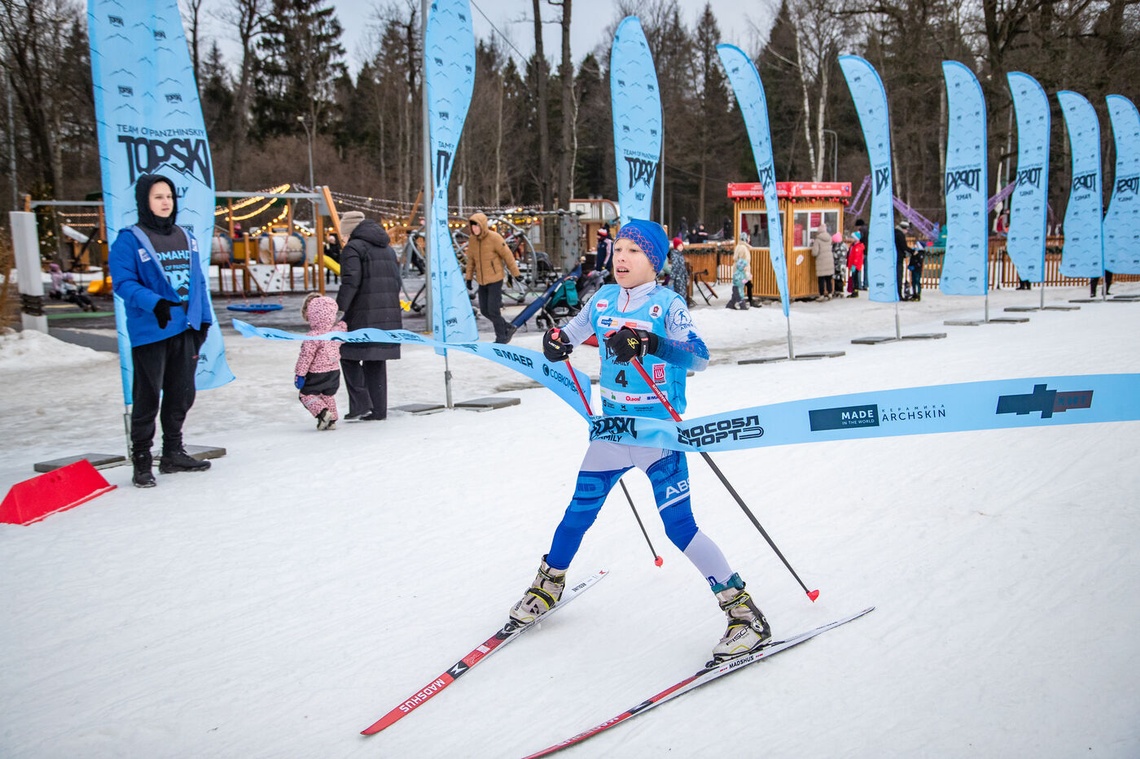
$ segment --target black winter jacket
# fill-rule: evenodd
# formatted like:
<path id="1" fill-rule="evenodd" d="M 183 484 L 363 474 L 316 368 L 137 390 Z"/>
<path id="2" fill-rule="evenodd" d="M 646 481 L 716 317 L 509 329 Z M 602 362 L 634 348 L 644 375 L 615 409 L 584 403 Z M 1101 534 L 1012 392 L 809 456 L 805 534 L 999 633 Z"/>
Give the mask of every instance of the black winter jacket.
<path id="1" fill-rule="evenodd" d="M 374 220 L 364 219 L 355 229 L 341 252 L 341 284 L 336 300 L 349 330 L 372 328 L 391 330 L 402 329 L 402 310 L 400 306 L 400 294 L 401 282 L 397 255 L 391 247 L 388 233 Z M 382 343 L 344 343 L 341 347 L 341 359 L 371 361 L 400 359 L 400 344 Z"/>

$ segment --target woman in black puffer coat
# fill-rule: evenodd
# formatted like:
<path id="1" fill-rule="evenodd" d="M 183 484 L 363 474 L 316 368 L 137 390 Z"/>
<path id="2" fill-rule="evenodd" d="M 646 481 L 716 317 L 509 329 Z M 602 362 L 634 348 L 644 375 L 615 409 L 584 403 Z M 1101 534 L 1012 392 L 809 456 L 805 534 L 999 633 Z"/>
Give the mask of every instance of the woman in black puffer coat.
<path id="1" fill-rule="evenodd" d="M 400 304 L 401 282 L 397 255 L 391 247 L 388 233 L 375 221 L 365 218 L 358 212 L 348 212 L 341 220 L 341 240 L 348 240 L 341 252 L 341 284 L 336 300 L 350 331 L 363 328 L 402 329 L 402 310 Z M 384 420 L 387 415 L 387 392 L 386 361 L 400 358 L 400 345 L 392 343 L 344 343 L 341 348 L 341 364 L 343 377 L 349 393 L 349 410 L 345 420 Z"/>

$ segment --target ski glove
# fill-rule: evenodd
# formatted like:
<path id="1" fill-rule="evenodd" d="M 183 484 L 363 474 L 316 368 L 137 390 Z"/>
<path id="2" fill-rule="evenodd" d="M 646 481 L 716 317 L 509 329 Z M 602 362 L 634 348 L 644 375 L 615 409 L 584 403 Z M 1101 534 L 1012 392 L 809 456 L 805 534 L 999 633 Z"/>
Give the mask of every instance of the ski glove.
<path id="1" fill-rule="evenodd" d="M 643 330 L 636 330 L 629 327 L 623 327 L 607 337 L 606 342 L 607 348 L 613 353 L 615 360 L 619 363 L 628 363 L 635 358 L 641 359 L 647 354 L 654 354 L 658 346 L 658 338 L 654 333 Z"/>
<path id="2" fill-rule="evenodd" d="M 295 380 L 294 382 L 295 388 L 299 390 L 302 389 L 305 383 L 305 376 L 301 375 L 295 375 Z"/>
<path id="3" fill-rule="evenodd" d="M 543 352 L 546 359 L 552 362 L 562 361 L 568 359 L 573 350 L 573 345 L 561 333 L 559 329 L 555 327 L 546 332 L 543 339 Z"/>
<path id="4" fill-rule="evenodd" d="M 164 299 L 160 299 L 156 304 L 153 311 L 156 317 L 159 328 L 164 330 L 171 320 L 171 308 L 182 307 L 181 302 L 175 302 Z"/>

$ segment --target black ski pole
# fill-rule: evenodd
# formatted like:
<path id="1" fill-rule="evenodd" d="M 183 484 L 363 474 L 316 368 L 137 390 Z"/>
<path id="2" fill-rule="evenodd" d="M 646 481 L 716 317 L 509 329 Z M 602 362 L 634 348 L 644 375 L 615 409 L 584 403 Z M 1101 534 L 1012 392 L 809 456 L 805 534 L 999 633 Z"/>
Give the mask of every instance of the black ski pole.
<path id="1" fill-rule="evenodd" d="M 809 590 L 769 535 L 734 488 L 728 481 L 707 452 L 699 451 L 702 457 L 736 501 L 740 507 L 803 589 L 810 600 L 814 602 L 818 598 L 819 590 Z M 668 412 L 675 422 L 681 423 L 683 420 L 656 385 L 643 367 L 639 359 L 635 357 L 631 362 L 643 379 L 652 389 L 658 400 Z"/>
<path id="2" fill-rule="evenodd" d="M 619 483 L 623 491 L 638 524 L 654 558 L 655 565 L 659 567 L 663 565 L 663 558 L 655 550 L 633 501 L 630 492 L 622 479 L 619 479 Z"/>
<path id="3" fill-rule="evenodd" d="M 663 558 L 658 554 L 653 546 L 627 487 L 623 481 L 619 479 L 620 484 L 645 540 L 653 555 L 655 565 L 659 567 L 663 566 Z M 564 360 L 578 392 L 588 416 L 593 416 L 589 402 L 568 358 Z M 560 332 L 556 327 L 551 336 L 557 340 Z"/>

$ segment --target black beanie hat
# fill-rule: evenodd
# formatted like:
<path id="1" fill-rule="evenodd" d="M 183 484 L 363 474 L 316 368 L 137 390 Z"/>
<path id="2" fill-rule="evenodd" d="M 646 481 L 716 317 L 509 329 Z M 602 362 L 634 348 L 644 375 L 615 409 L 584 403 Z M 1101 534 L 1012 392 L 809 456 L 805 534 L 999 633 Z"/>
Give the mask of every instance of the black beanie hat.
<path id="1" fill-rule="evenodd" d="M 153 175 L 143 175 L 138 178 L 135 189 L 139 225 L 164 236 L 170 234 L 175 226 L 178 208 L 176 188 L 170 179 L 162 175 L 155 174 Z M 149 192 L 155 183 L 164 182 L 169 186 L 173 197 L 173 205 L 171 215 L 165 218 L 155 216 L 149 206 Z"/>

